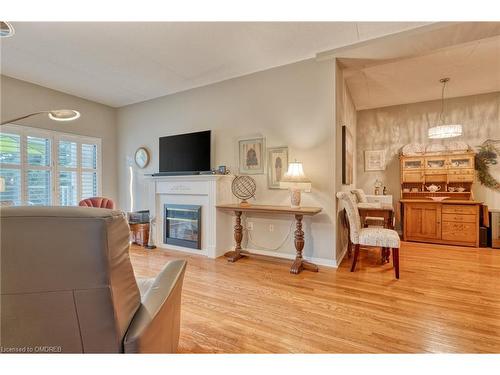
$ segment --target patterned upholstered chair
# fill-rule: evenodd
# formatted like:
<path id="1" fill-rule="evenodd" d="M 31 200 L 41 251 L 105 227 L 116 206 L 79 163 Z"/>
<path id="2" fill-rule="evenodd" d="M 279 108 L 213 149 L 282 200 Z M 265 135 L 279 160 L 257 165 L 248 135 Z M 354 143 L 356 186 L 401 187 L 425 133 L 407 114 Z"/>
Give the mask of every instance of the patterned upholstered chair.
<path id="1" fill-rule="evenodd" d="M 368 199 L 363 189 L 355 189 L 351 190 L 351 192 L 356 198 L 358 204 L 372 204 L 374 203 L 369 203 Z M 374 217 L 370 216 L 366 218 L 364 223 L 362 223 L 362 227 L 364 227 L 370 225 L 380 226 L 384 226 L 385 222 L 384 218 L 380 217 Z"/>
<path id="2" fill-rule="evenodd" d="M 352 192 L 350 193 L 354 194 L 357 199 L 357 202 L 360 203 L 368 203 L 368 200 L 366 195 L 363 189 L 354 189 L 350 191 Z"/>
<path id="3" fill-rule="evenodd" d="M 82 200 L 79 202 L 79 206 L 85 207 L 102 208 L 111 209 L 115 209 L 115 205 L 113 201 L 113 200 L 107 198 L 101 197 L 90 197 L 92 198 L 87 198 Z"/>
<path id="4" fill-rule="evenodd" d="M 399 253 L 400 241 L 399 236 L 396 231 L 377 227 L 369 228 L 362 228 L 356 201 L 353 195 L 348 192 L 338 192 L 337 197 L 341 203 L 346 212 L 349 224 L 349 234 L 351 243 L 355 246 L 353 261 L 351 268 L 352 273 L 355 269 L 356 264 L 359 254 L 360 246 L 378 247 L 382 247 L 382 252 L 386 254 L 387 260 L 392 249 L 393 264 L 396 278 L 399 279 Z"/>

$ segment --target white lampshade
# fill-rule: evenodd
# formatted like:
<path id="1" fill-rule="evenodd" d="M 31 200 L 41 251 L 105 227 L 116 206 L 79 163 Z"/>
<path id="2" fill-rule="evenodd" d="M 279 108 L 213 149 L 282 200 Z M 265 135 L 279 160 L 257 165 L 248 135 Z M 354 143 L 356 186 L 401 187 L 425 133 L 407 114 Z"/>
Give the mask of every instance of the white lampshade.
<path id="1" fill-rule="evenodd" d="M 428 129 L 428 138 L 433 139 L 440 139 L 457 137 L 462 135 L 462 125 L 456 124 L 451 124 L 449 125 L 441 125 L 432 127 Z"/>
<path id="2" fill-rule="evenodd" d="M 55 121 L 72 121 L 77 119 L 80 117 L 80 113 L 75 110 L 62 109 L 58 110 L 53 110 L 48 113 L 49 118 Z"/>
<path id="3" fill-rule="evenodd" d="M 2 177 L 0 177 L 0 192 L 5 192 L 5 179 Z"/>
<path id="4" fill-rule="evenodd" d="M 287 171 L 280 182 L 280 187 L 300 189 L 306 191 L 310 191 L 311 187 L 311 181 L 305 176 L 302 163 L 297 161 L 289 163 Z"/>

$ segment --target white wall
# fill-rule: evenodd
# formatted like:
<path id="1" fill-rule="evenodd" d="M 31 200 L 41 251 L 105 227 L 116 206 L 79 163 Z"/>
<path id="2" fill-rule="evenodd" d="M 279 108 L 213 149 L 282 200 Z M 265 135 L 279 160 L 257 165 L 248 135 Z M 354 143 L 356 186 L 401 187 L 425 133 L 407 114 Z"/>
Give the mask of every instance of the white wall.
<path id="1" fill-rule="evenodd" d="M 123 209 L 129 209 L 129 195 L 128 188 L 129 176 L 128 167 L 136 149 L 144 145 L 152 151 L 152 162 L 145 170 L 138 170 L 134 165 L 136 208 L 147 207 L 143 174 L 158 172 L 158 138 L 162 136 L 211 129 L 216 146 L 212 166 L 225 165 L 236 171 L 238 166 L 237 140 L 241 138 L 261 135 L 265 137 L 267 147 L 288 146 L 290 160 L 296 159 L 303 162 L 305 173 L 312 181 L 312 192 L 303 194 L 303 205 L 323 207 L 323 212 L 311 219 L 305 219 L 306 244 L 304 252 L 307 256 L 331 260 L 335 259 L 334 142 L 334 87 L 335 65 L 330 61 L 308 60 L 284 66 L 128 106 L 118 109 L 118 140 L 119 202 Z M 253 237 L 258 244 L 272 248 L 278 245 L 289 231 L 291 217 L 253 217 L 254 227 Z M 289 204 L 289 193 L 285 190 L 271 190 L 267 188 L 267 175 L 254 175 L 257 182 L 256 204 Z M 279 252 L 290 254 L 295 253 L 292 236 Z M 275 231 L 269 232 L 269 223 L 274 223 Z M 259 248 L 250 243 L 251 248 Z"/>
<path id="2" fill-rule="evenodd" d="M 441 108 L 440 100 L 359 111 L 357 116 L 358 120 L 357 134 L 358 142 L 357 162 L 359 186 L 369 193 L 373 193 L 373 183 L 378 178 L 388 187 L 389 193 L 395 197 L 395 207 L 399 208 L 400 185 L 399 154 L 401 147 L 409 143 L 416 142 L 428 144 L 432 142 L 427 137 L 428 127 L 437 122 Z M 464 141 L 474 148 L 487 139 L 500 139 L 500 92 L 448 99 L 445 103 L 445 118 L 453 123 L 459 123 L 463 125 L 463 136 L 447 140 L 434 141 L 445 144 L 450 141 L 459 140 Z M 385 171 L 369 172 L 364 172 L 364 151 L 382 149 L 386 150 L 387 167 Z M 484 188 L 477 181 L 472 188 L 476 199 L 484 202 L 492 208 L 500 208 L 500 193 Z M 495 176 L 500 180 L 500 164 L 491 169 Z"/>
<path id="3" fill-rule="evenodd" d="M 50 120 L 47 116 L 36 116 L 16 122 L 16 124 L 88 136 L 102 138 L 102 195 L 116 200 L 118 197 L 116 165 L 116 109 L 57 91 L 2 75 L 0 79 L 1 91 L 1 107 L 0 116 L 2 121 L 39 111 L 54 109 L 77 109 L 81 114 L 80 118 L 71 122 L 58 122 Z"/>

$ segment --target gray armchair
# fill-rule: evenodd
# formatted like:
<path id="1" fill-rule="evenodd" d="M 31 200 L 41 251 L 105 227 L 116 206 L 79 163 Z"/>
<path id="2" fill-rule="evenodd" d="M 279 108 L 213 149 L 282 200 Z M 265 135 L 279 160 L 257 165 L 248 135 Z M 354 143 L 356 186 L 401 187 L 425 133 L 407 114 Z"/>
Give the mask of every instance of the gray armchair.
<path id="1" fill-rule="evenodd" d="M 141 280 L 138 286 L 129 257 L 129 229 L 122 212 L 103 209 L 76 207 L 5 207 L 0 209 L 1 230 L 1 291 L 0 312 L 1 318 L 0 345 L 5 352 L 127 353 L 170 353 L 176 351 L 179 339 L 181 290 L 186 265 L 186 261 L 178 260 L 168 263 L 154 280 Z"/>

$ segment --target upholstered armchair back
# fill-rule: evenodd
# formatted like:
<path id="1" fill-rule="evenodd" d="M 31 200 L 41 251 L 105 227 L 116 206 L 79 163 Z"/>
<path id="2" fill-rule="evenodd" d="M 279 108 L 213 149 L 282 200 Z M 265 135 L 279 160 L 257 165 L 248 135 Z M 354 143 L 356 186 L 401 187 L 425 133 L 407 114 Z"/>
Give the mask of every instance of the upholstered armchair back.
<path id="1" fill-rule="evenodd" d="M 140 305 L 140 296 L 129 257 L 129 229 L 122 212 L 105 209 L 89 209 L 81 207 L 8 207 L 0 209 L 1 229 L 1 344 L 3 348 L 25 347 L 30 348 L 49 347 L 56 351 L 75 353 L 84 352 L 98 352 L 117 353 L 123 351 L 123 340 L 132 319 Z"/>
<path id="2" fill-rule="evenodd" d="M 368 199 L 363 189 L 354 189 L 350 191 L 355 195 L 355 199 L 356 198 L 358 203 L 367 203 L 368 201 Z"/>
<path id="3" fill-rule="evenodd" d="M 346 211 L 349 223 L 350 235 L 350 239 L 353 244 L 359 244 L 359 235 L 361 228 L 361 221 L 355 198 L 352 193 L 346 192 L 338 192 L 336 195 L 339 200 L 341 205 Z"/>
<path id="4" fill-rule="evenodd" d="M 87 198 L 82 200 L 79 202 L 79 206 L 86 207 L 100 208 L 115 209 L 115 205 L 113 200 L 108 198 L 102 197 L 90 197 L 92 198 Z"/>

